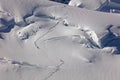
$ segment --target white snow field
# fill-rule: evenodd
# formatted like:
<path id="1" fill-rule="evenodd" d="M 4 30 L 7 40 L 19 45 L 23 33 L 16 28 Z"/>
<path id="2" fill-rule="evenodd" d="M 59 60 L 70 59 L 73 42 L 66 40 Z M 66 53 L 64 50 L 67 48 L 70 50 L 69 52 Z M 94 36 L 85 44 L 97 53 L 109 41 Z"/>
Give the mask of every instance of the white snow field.
<path id="1" fill-rule="evenodd" d="M 101 12 L 84 9 L 71 6 L 59 3 L 46 0 L 0 0 L 0 80 L 120 80 L 120 54 L 119 56 L 120 50 L 120 14 L 108 13 Z"/>

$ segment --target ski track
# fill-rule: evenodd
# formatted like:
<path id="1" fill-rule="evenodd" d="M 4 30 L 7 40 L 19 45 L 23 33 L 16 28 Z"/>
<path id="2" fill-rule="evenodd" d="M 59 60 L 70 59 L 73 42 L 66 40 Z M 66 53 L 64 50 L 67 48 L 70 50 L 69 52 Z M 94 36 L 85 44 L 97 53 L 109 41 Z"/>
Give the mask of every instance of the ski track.
<path id="1" fill-rule="evenodd" d="M 60 71 L 60 68 L 63 64 L 64 66 L 64 61 L 62 60 L 60 60 L 60 64 L 56 66 L 56 70 L 50 74 L 48 74 L 50 75 L 46 77 L 42 80 L 47 80 L 53 76 L 53 75 L 59 71 Z"/>
<path id="2" fill-rule="evenodd" d="M 35 41 L 34 42 L 35 47 L 38 49 L 40 49 L 38 45 L 37 46 L 37 41 L 41 39 L 52 31 L 61 21 L 60 19 L 55 25 L 51 27 L 48 31 L 41 36 Z"/>

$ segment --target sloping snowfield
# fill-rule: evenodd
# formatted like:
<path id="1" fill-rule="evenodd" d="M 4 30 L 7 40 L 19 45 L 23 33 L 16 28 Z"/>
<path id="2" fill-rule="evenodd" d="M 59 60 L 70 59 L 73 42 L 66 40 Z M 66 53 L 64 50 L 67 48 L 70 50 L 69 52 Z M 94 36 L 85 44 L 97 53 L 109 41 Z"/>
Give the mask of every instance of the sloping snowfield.
<path id="1" fill-rule="evenodd" d="M 120 80 L 120 36 L 120 14 L 108 13 L 96 11 L 89 10 L 71 6 L 59 3 L 46 0 L 0 0 L 0 80 Z"/>

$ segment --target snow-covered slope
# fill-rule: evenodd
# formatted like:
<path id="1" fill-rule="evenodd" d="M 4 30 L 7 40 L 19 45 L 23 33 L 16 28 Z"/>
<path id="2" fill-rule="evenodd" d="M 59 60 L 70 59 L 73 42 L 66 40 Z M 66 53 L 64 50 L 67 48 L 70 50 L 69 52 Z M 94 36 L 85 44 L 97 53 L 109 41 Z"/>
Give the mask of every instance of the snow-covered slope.
<path id="1" fill-rule="evenodd" d="M 67 4 L 71 6 L 82 8 L 90 10 L 100 11 L 104 12 L 115 13 L 120 13 L 120 1 L 118 0 L 50 0 L 53 1 L 65 4 Z"/>
<path id="2" fill-rule="evenodd" d="M 72 0 L 68 3 L 70 4 L 68 5 L 75 6 L 88 9 L 93 10 L 98 10 L 102 8 L 102 5 L 103 7 L 106 3 L 107 5 L 109 0 Z"/>
<path id="3" fill-rule="evenodd" d="M 119 54 L 120 49 L 119 36 L 120 15 L 118 14 L 106 13 L 88 10 L 75 7 L 46 0 L 8 0 L 0 0 L 0 57 L 0 79 L 5 80 L 62 80 L 116 80 L 120 80 L 120 70 L 119 66 L 120 56 L 115 54 Z"/>

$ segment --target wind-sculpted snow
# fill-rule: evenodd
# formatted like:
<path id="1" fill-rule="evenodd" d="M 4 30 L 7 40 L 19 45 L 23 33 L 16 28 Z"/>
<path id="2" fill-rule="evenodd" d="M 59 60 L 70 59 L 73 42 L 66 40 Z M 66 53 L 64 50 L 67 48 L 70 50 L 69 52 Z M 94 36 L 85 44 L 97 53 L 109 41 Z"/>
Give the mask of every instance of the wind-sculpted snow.
<path id="1" fill-rule="evenodd" d="M 119 36 L 120 16 L 119 14 L 107 13 L 100 12 L 83 9 L 67 5 L 46 0 L 0 0 L 0 58 L 0 79 L 5 80 L 62 80 L 116 80 L 120 80 L 120 67 L 119 69 L 120 63 L 120 58 L 119 54 L 120 50 L 119 41 L 120 41 Z"/>
<path id="2" fill-rule="evenodd" d="M 53 1 L 65 4 L 67 4 L 71 6 L 82 8 L 84 8 L 90 10 L 100 11 L 112 13 L 120 13 L 120 4 L 119 0 L 50 0 Z"/>
<path id="3" fill-rule="evenodd" d="M 93 10 L 99 10 L 103 5 L 104 7 L 105 2 L 107 5 L 108 1 L 109 0 L 71 0 L 69 3 L 69 5 L 79 7 L 88 9 Z"/>

